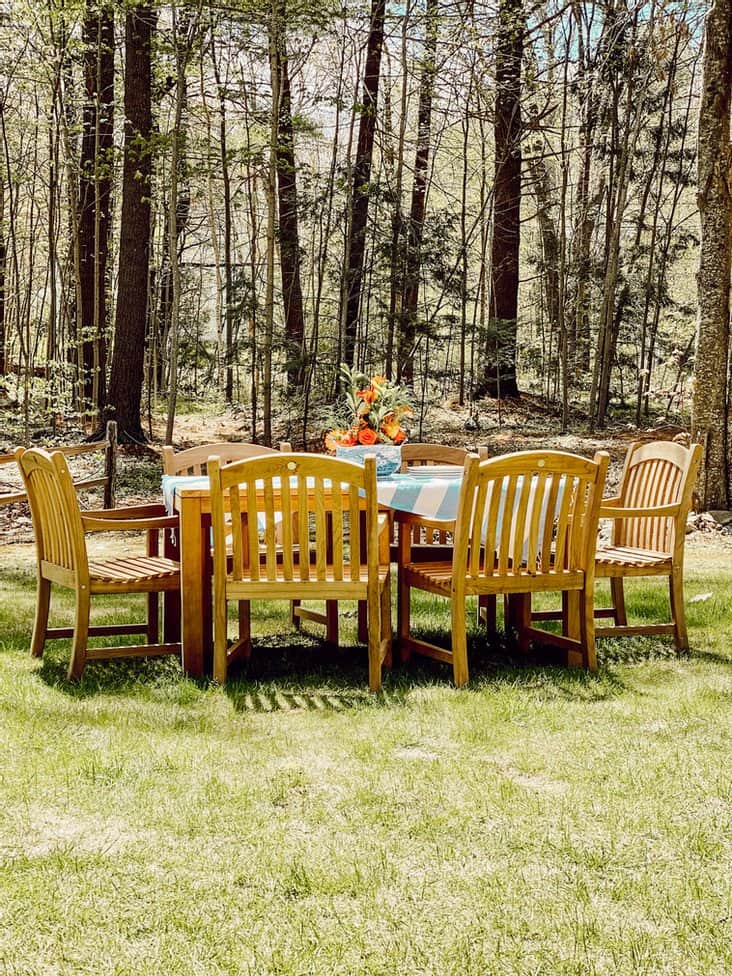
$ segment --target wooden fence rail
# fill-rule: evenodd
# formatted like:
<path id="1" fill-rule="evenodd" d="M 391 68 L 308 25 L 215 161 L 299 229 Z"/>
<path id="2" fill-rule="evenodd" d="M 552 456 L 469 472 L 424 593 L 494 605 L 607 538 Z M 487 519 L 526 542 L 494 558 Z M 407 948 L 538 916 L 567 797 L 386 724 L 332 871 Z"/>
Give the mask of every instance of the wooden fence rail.
<path id="1" fill-rule="evenodd" d="M 77 489 L 88 489 L 104 486 L 104 508 L 113 508 L 115 503 L 117 452 L 117 425 L 115 421 L 108 421 L 104 440 L 53 448 L 60 451 L 67 457 L 73 457 L 104 452 L 104 473 L 93 477 L 75 479 L 74 483 Z M 27 500 L 25 492 L 21 490 L 4 491 L 0 489 L 0 506 Z M 13 454 L 0 455 L 0 467 L 17 463 Z"/>

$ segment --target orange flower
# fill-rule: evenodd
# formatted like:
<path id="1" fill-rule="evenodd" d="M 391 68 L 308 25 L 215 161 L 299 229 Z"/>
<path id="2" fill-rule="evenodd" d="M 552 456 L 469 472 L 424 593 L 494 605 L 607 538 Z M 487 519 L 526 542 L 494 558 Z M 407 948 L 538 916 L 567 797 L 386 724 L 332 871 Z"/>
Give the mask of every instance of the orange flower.
<path id="1" fill-rule="evenodd" d="M 342 401 L 350 416 L 350 427 L 332 430 L 326 438 L 326 446 L 331 450 L 336 446 L 352 446 L 358 444 L 366 446 L 377 445 L 381 443 L 400 444 L 408 438 L 401 422 L 404 416 L 413 413 L 405 401 L 406 392 L 386 377 L 381 375 L 370 378 L 358 369 L 342 365 L 340 370 L 343 388 Z"/>
<path id="2" fill-rule="evenodd" d="M 377 432 L 370 428 L 366 427 L 358 431 L 358 440 L 361 445 L 372 445 L 376 443 L 377 439 Z"/>
<path id="3" fill-rule="evenodd" d="M 402 430 L 400 423 L 392 416 L 386 419 L 381 425 L 381 431 L 388 437 L 393 440 Z"/>

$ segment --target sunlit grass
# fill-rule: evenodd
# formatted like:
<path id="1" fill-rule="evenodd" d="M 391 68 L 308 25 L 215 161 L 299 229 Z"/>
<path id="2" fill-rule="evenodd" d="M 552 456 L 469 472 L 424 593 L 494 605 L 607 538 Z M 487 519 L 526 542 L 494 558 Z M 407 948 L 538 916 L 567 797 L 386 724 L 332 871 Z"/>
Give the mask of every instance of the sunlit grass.
<path id="1" fill-rule="evenodd" d="M 184 679 L 176 662 L 169 660 L 89 665 L 78 686 L 65 682 L 68 642 L 52 644 L 41 664 L 27 655 L 34 600 L 32 550 L 0 550 L 0 723 L 0 974 L 263 974 L 452 974 L 462 976 L 629 974 L 727 976 L 732 969 L 732 649 L 732 556 L 713 548 L 694 548 L 687 560 L 687 596 L 712 595 L 687 605 L 692 652 L 679 658 L 666 638 L 601 642 L 598 675 L 522 662 L 511 645 L 471 633 L 472 684 L 457 692 L 444 665 L 416 663 L 387 675 L 382 696 L 366 692 L 366 650 L 354 645 L 355 610 L 346 604 L 342 618 L 344 645 L 337 653 L 289 629 L 287 604 L 268 604 L 256 614 L 257 642 L 250 675 L 221 688 Z M 662 620 L 667 607 L 662 583 L 643 582 L 628 587 L 628 612 Z M 416 607 L 416 624 L 446 640 L 447 605 L 427 600 Z M 73 603 L 64 595 L 55 606 L 69 620 Z M 141 603 L 122 600 L 122 610 L 133 618 Z"/>

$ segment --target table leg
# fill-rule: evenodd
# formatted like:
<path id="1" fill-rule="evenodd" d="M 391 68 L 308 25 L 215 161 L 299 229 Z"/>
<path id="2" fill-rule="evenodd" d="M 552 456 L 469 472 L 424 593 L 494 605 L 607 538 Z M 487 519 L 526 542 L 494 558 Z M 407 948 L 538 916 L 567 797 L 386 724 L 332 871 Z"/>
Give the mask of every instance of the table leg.
<path id="1" fill-rule="evenodd" d="M 165 643 L 178 643 L 181 639 L 181 601 L 180 590 L 165 592 L 163 596 L 163 639 Z M 171 529 L 165 529 L 164 535 L 163 555 L 180 563 L 180 548 L 179 531 Z"/>
<path id="2" fill-rule="evenodd" d="M 210 535 L 210 519 L 203 520 L 200 498 L 182 496 L 179 504 L 180 526 L 181 603 L 181 618 L 182 662 L 184 671 L 188 676 L 198 678 L 210 672 L 212 651 L 211 620 Z"/>

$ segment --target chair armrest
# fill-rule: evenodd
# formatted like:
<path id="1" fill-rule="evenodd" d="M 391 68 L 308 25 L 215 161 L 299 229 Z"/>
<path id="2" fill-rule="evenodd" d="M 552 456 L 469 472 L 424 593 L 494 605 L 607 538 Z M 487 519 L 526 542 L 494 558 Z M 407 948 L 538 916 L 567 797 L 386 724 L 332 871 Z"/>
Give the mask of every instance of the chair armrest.
<path id="1" fill-rule="evenodd" d="M 614 497 L 603 498 L 601 501 L 601 507 L 619 507 L 622 500 L 620 496 L 612 496 Z"/>
<path id="2" fill-rule="evenodd" d="M 177 516 L 167 516 L 163 517 L 130 519 L 124 518 L 102 518 L 92 517 L 82 512 L 82 524 L 86 532 L 115 531 L 142 530 L 153 531 L 157 530 L 178 528 L 179 520 Z"/>
<path id="3" fill-rule="evenodd" d="M 600 508 L 599 517 L 615 519 L 624 518 L 674 517 L 678 515 L 680 511 L 680 505 L 676 503 L 656 506 L 654 507 L 628 508 L 617 506 L 606 507 L 606 501 L 604 500 Z"/>
<path id="4" fill-rule="evenodd" d="M 456 523 L 456 519 L 438 519 L 430 518 L 416 514 L 403 512 L 399 511 L 397 520 L 400 524 L 413 526 L 417 525 L 436 529 L 447 532 L 454 531 Z"/>
<path id="5" fill-rule="evenodd" d="M 81 513 L 85 517 L 90 517 L 96 519 L 108 519 L 113 520 L 131 518 L 136 519 L 145 518 L 143 519 L 167 516 L 168 514 L 164 505 L 159 503 L 153 504 L 146 504 L 115 508 L 114 509 L 86 510 Z"/>

